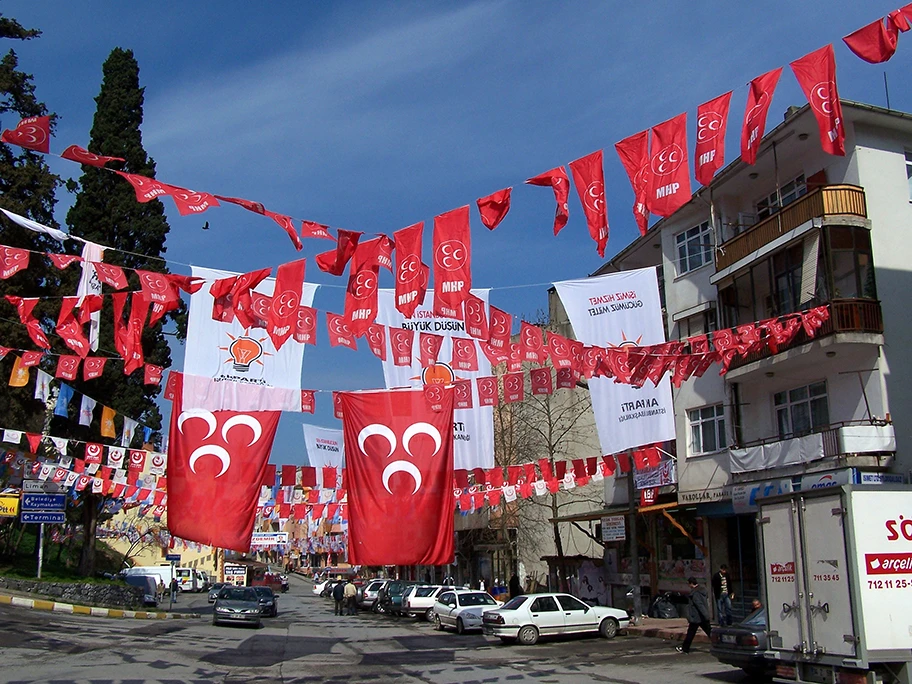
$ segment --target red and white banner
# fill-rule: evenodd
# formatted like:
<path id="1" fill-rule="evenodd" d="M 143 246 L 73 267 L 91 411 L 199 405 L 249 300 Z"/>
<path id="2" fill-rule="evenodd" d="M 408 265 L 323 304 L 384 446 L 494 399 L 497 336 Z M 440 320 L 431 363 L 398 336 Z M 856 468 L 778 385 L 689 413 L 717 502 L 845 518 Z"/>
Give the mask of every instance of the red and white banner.
<path id="1" fill-rule="evenodd" d="M 395 252 L 396 263 L 395 268 L 395 297 L 396 307 L 406 318 L 411 317 L 417 307 L 422 304 L 427 290 L 429 268 L 421 261 L 422 243 L 422 238 L 424 223 L 421 222 L 394 232 Z"/>
<path id="2" fill-rule="evenodd" d="M 691 199 L 690 174 L 687 156 L 686 123 L 686 114 L 681 114 L 652 128 L 650 162 L 650 175 L 648 180 L 647 201 L 650 212 L 659 216 L 668 217 Z"/>
<path id="3" fill-rule="evenodd" d="M 509 347 L 512 333 L 512 315 L 493 306 L 489 306 L 489 342 L 492 347 L 506 351 Z"/>
<path id="4" fill-rule="evenodd" d="M 725 138 L 732 90 L 698 106 L 697 113 L 697 130 L 694 157 L 695 176 L 699 183 L 705 186 L 709 185 L 716 171 L 724 165 Z"/>
<path id="5" fill-rule="evenodd" d="M 312 425 L 304 424 L 303 429 L 305 447 L 310 466 L 316 467 L 316 485 L 319 489 L 324 487 L 323 474 L 323 467 L 344 468 L 343 430 L 327 428 Z"/>
<path id="6" fill-rule="evenodd" d="M 8 279 L 20 271 L 28 268 L 30 252 L 28 250 L 7 246 L 0 246 L 0 279 Z"/>
<path id="7" fill-rule="evenodd" d="M 471 287 L 471 240 L 468 205 L 435 217 L 433 234 L 434 298 L 434 314 L 441 317 L 462 319 L 462 304 Z"/>
<path id="8" fill-rule="evenodd" d="M 772 102 L 774 92 L 782 71 L 780 67 L 755 78 L 750 83 L 741 138 L 741 155 L 743 160 L 750 165 L 755 163 L 760 142 L 764 134 L 768 110 Z"/>
<path id="9" fill-rule="evenodd" d="M 371 323 L 375 320 L 377 312 L 377 296 L 379 275 L 378 254 L 380 238 L 358 244 L 352 259 L 344 305 L 344 316 L 348 326 L 356 337 L 364 334 Z"/>
<path id="10" fill-rule="evenodd" d="M 582 204 L 590 235 L 597 244 L 597 251 L 600 257 L 604 257 L 605 249 L 608 239 L 609 232 L 605 194 L 602 149 L 569 163 L 573 175 L 574 183 Z"/>
<path id="11" fill-rule="evenodd" d="M 62 158 L 77 162 L 83 164 L 103 168 L 107 162 L 114 161 L 126 161 L 122 158 L 99 155 L 93 153 L 77 145 L 69 145 L 61 154 Z"/>
<path id="12" fill-rule="evenodd" d="M 633 208 L 633 213 L 641 235 L 645 235 L 648 229 L 649 214 L 647 193 L 649 184 L 650 170 L 649 143 L 649 130 L 644 130 L 625 139 L 615 144 L 615 148 L 629 178 L 635 197 Z"/>
<path id="13" fill-rule="evenodd" d="M 466 331 L 469 336 L 479 340 L 487 341 L 490 336 L 485 302 L 470 292 L 467 296 L 464 303 L 464 319 Z"/>
<path id="14" fill-rule="evenodd" d="M 278 411 L 262 412 L 211 411 L 200 409 L 184 409 L 177 400 L 173 405 L 168 454 L 168 526 L 171 533 L 186 540 L 242 552 L 248 552 L 254 524 L 260 488 L 273 443 L 280 415 Z"/>
<path id="15" fill-rule="evenodd" d="M 326 314 L 327 327 L 329 338 L 330 347 L 343 346 L 354 350 L 358 349 L 356 339 L 347 322 L 344 316 L 327 311 Z"/>
<path id="16" fill-rule="evenodd" d="M 44 116 L 23 118 L 14 130 L 4 130 L 0 136 L 0 141 L 47 154 L 49 153 L 50 130 L 50 116 Z"/>
<path id="17" fill-rule="evenodd" d="M 368 326 L 364 336 L 368 343 L 368 347 L 372 354 L 382 361 L 386 360 L 387 351 L 386 338 L 386 327 L 372 322 Z"/>
<path id="18" fill-rule="evenodd" d="M 510 209 L 511 197 L 512 188 L 505 188 L 485 197 L 478 199 L 476 203 L 479 211 L 482 222 L 489 230 L 494 230 L 504 218 Z"/>
<path id="19" fill-rule="evenodd" d="M 833 48 L 830 44 L 789 63 L 803 91 L 808 99 L 811 109 L 817 121 L 823 150 L 830 154 L 840 156 L 845 156 L 845 132 L 841 106 L 836 83 L 836 66 Z"/>
<path id="20" fill-rule="evenodd" d="M 557 167 L 525 181 L 526 184 L 551 187 L 553 191 L 556 203 L 556 207 L 553 230 L 555 237 L 566 224 L 569 216 L 568 200 L 569 194 L 569 179 L 565 169 L 561 167 Z"/>
<path id="21" fill-rule="evenodd" d="M 413 356 L 414 330 L 402 328 L 389 327 L 390 349 L 392 357 L 393 365 L 403 367 L 411 367 Z"/>
<path id="22" fill-rule="evenodd" d="M 454 561 L 453 434 L 453 393 L 449 389 L 443 393 L 443 410 L 433 411 L 427 407 L 422 389 L 378 392 L 342 393 L 343 421 L 347 486 L 349 493 L 349 537 L 348 562 L 358 565 L 443 565 Z M 403 543 L 402 530 L 408 530 L 408 543 Z"/>
<path id="23" fill-rule="evenodd" d="M 272 298 L 267 320 L 267 333 L 278 351 L 294 332 L 304 284 L 306 260 L 302 259 L 280 265 L 277 270 L 277 277 L 275 283 L 275 294 Z"/>
<path id="24" fill-rule="evenodd" d="M 458 338 L 454 337 L 452 340 L 452 353 L 451 366 L 454 371 L 461 371 L 478 372 L 478 359 L 477 342 L 471 338 Z"/>
<path id="25" fill-rule="evenodd" d="M 547 351 L 543 339 L 542 329 L 525 321 L 521 321 L 520 342 L 523 354 L 522 361 L 540 364 L 544 363 L 547 359 Z"/>

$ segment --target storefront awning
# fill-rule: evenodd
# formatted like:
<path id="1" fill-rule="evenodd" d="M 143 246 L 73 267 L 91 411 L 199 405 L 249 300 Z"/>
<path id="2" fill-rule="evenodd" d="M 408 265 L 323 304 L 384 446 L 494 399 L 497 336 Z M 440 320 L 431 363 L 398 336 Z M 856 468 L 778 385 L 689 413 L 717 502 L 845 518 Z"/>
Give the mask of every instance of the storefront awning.
<path id="1" fill-rule="evenodd" d="M 625 504 L 626 505 L 609 507 L 598 510 L 555 517 L 548 521 L 552 523 L 571 522 L 582 522 L 598 520 L 604 517 L 630 514 L 629 506 Z M 656 504 L 637 508 L 637 513 L 643 514 L 663 511 L 669 509 L 677 508 L 679 504 L 676 502 L 670 502 L 666 503 Z"/>

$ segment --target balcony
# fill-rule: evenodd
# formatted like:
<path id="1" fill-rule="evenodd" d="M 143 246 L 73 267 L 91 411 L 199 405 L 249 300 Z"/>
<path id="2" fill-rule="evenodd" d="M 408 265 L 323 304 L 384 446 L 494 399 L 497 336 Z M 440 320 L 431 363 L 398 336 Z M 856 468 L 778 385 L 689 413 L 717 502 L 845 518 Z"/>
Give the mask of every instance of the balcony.
<path id="1" fill-rule="evenodd" d="M 716 271 L 721 271 L 768 244 L 779 237 L 815 218 L 822 218 L 830 216 L 851 216 L 867 218 L 865 193 L 863 189 L 857 186 L 843 184 L 822 187 L 812 191 L 728 241 L 724 242 L 716 253 Z"/>
<path id="2" fill-rule="evenodd" d="M 851 421 L 830 425 L 817 432 L 784 439 L 777 437 L 747 443 L 730 449 L 731 459 L 731 472 L 735 474 L 801 465 L 826 458 L 843 458 L 851 456 L 882 455 L 892 455 L 896 449 L 893 425 L 885 421 L 874 420 L 870 421 Z"/>
<path id="3" fill-rule="evenodd" d="M 787 347 L 779 347 L 777 353 L 806 344 L 816 339 L 839 333 L 858 333 L 883 334 L 883 319 L 879 301 L 868 299 L 837 299 L 829 301 L 830 317 L 815 334 L 813 338 L 809 338 L 802 327 Z M 760 350 L 743 356 L 736 356 L 728 367 L 733 370 L 775 355 L 767 346 Z"/>

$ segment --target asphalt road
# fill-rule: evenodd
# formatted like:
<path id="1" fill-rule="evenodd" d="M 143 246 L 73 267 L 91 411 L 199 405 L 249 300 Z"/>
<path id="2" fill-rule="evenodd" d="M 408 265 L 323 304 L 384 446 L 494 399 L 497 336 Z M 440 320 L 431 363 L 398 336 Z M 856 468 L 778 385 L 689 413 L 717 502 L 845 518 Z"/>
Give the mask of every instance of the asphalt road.
<path id="1" fill-rule="evenodd" d="M 293 577 L 290 592 L 280 597 L 278 617 L 265 619 L 261 629 L 239 626 L 212 626 L 206 595 L 181 595 L 178 609 L 197 608 L 204 616 L 198 619 L 144 621 L 91 618 L 0 606 L 0 682 L 108 683 L 183 682 L 382 683 L 465 684 L 510 682 L 636 684 L 734 683 L 747 681 L 740 671 L 718 663 L 704 648 L 683 656 L 675 652 L 672 643 L 653 638 L 620 636 L 610 641 L 597 636 L 541 642 L 533 647 L 505 645 L 477 634 L 438 633 L 427 623 L 366 613 L 351 617 L 333 616 L 332 601 L 312 596 L 310 583 Z"/>

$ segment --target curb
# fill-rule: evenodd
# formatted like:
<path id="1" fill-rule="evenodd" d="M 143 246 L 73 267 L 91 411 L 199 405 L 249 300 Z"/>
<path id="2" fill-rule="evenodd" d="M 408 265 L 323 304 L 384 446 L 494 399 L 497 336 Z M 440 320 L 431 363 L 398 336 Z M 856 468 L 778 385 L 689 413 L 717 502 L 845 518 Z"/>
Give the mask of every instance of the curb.
<path id="1" fill-rule="evenodd" d="M 77 605 L 41 599 L 36 599 L 0 594 L 0 605 L 9 605 L 34 610 L 40 610 L 70 614 L 109 618 L 126 619 L 185 619 L 202 617 L 197 613 L 187 614 L 152 611 L 138 611 Z"/>

